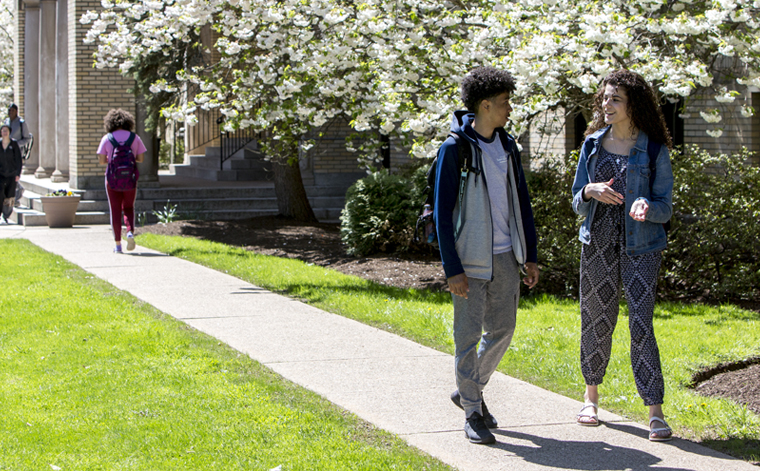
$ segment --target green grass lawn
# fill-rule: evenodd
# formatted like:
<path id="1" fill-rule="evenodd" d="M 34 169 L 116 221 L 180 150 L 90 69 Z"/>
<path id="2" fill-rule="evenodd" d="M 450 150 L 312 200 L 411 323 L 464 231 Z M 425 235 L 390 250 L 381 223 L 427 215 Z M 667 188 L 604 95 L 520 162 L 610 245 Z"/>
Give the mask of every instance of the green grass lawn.
<path id="1" fill-rule="evenodd" d="M 268 470 L 281 465 L 283 470 L 342 469 L 446 469 L 450 468 L 312 393 L 286 381 L 249 358 L 145 304 L 60 258 L 41 250 L 25 240 L 0 240 L 0 366 L 0 470 L 174 470 Z"/>
<path id="2" fill-rule="evenodd" d="M 444 352 L 453 353 L 453 342 L 451 329 L 453 313 L 449 296 L 445 294 L 385 287 L 369 281 L 298 261 L 260 255 L 222 244 L 188 238 L 144 234 L 137 237 L 141 245 L 211 267 L 262 287 L 301 299 L 320 308 L 382 328 Z M 666 401 L 664 408 L 668 420 L 678 435 L 749 460 L 760 461 L 760 417 L 731 401 L 700 396 L 688 387 L 693 374 L 701 369 L 718 363 L 760 356 L 760 314 L 726 305 L 719 307 L 678 303 L 659 303 L 655 311 L 655 324 L 666 384 Z M 579 363 L 580 318 L 577 302 L 543 297 L 522 300 L 516 333 L 511 347 L 499 367 L 502 372 L 556 392 L 581 400 L 584 386 Z M 623 303 L 615 335 L 612 357 L 601 392 L 601 407 L 646 423 L 646 410 L 636 391 L 630 365 L 627 309 Z"/>

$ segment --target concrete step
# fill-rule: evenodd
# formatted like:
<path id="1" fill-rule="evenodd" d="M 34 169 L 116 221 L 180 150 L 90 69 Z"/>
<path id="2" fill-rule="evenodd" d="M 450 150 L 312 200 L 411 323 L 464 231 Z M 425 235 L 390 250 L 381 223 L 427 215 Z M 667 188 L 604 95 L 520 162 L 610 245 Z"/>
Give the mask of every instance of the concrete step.
<path id="1" fill-rule="evenodd" d="M 47 223 L 44 212 L 38 211 L 33 209 L 16 207 L 9 220 L 23 226 L 46 226 Z M 87 212 L 77 211 L 74 224 L 79 225 L 110 224 L 109 212 Z"/>
<path id="2" fill-rule="evenodd" d="M 271 197 L 269 198 L 227 198 L 217 199 L 213 198 L 195 199 L 159 200 L 153 200 L 150 208 L 141 210 L 153 210 L 159 211 L 170 205 L 177 205 L 178 210 L 185 211 L 245 210 L 272 209 L 277 209 L 277 202 L 276 198 Z M 343 208 L 343 199 L 338 197 L 314 197 L 309 199 L 312 208 Z M 136 205 L 136 210 L 142 209 Z"/>
<path id="3" fill-rule="evenodd" d="M 171 164 L 170 168 L 177 176 L 194 178 L 212 181 L 236 181 L 237 179 L 236 172 L 229 170 L 220 170 L 217 164 L 217 168 L 195 166 L 190 164 Z"/>
<path id="4" fill-rule="evenodd" d="M 192 187 L 193 179 L 184 183 L 189 186 L 158 188 L 154 187 L 138 188 L 135 210 L 138 217 L 148 222 L 157 222 L 157 217 L 154 212 L 162 211 L 170 205 L 176 205 L 179 217 L 187 219 L 192 218 L 228 220 L 278 214 L 276 197 L 273 184 L 269 182 L 253 182 L 249 185 L 227 184 L 214 187 Z M 26 192 L 20 201 L 22 207 L 18 208 L 11 217 L 12 221 L 25 225 L 47 225 L 40 196 L 59 188 L 68 189 L 67 184 L 52 184 L 49 180 L 27 177 L 28 181 L 22 180 Z M 306 191 L 316 217 L 322 221 L 337 222 L 344 204 L 343 187 L 307 187 Z M 76 192 L 82 198 L 79 202 L 75 224 L 109 224 L 109 206 L 105 189 L 96 189 Z"/>

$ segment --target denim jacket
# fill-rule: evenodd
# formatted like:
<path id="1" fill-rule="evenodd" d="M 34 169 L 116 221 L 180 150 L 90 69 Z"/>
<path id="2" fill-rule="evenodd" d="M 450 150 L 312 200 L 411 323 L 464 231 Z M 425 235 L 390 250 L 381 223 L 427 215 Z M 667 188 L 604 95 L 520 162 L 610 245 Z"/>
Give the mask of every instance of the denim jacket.
<path id="1" fill-rule="evenodd" d="M 639 136 L 628 157 L 625 202 L 625 221 L 626 251 L 629 255 L 638 255 L 663 250 L 667 245 L 667 237 L 663 225 L 672 216 L 672 200 L 673 176 L 668 148 L 663 145 L 656 160 L 656 173 L 654 182 L 650 186 L 650 173 L 649 156 L 647 152 L 648 136 L 643 132 L 639 132 Z M 610 128 L 609 126 L 587 137 L 583 145 L 572 189 L 574 211 L 585 218 L 580 228 L 579 239 L 583 244 L 589 244 L 591 236 L 591 227 L 598 200 L 591 198 L 588 202 L 583 199 L 583 190 L 588 183 L 593 182 L 602 138 Z M 635 221 L 629 214 L 632 204 L 639 199 L 643 199 L 650 205 L 644 222 Z"/>

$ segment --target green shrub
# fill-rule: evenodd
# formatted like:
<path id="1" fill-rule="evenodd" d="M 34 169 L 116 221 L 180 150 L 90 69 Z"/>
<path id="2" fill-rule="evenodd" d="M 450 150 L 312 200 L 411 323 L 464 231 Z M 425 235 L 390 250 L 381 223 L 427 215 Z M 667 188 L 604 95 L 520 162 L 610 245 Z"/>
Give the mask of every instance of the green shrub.
<path id="1" fill-rule="evenodd" d="M 669 235 L 669 247 L 664 253 L 660 290 L 664 294 L 674 297 L 691 298 L 706 298 L 716 300 L 735 299 L 760 300 L 760 252 L 758 245 L 760 238 L 760 168 L 748 164 L 751 154 L 745 149 L 739 154 L 714 156 L 694 146 L 673 154 L 672 160 L 675 183 L 673 200 L 675 215 Z"/>
<path id="2" fill-rule="evenodd" d="M 684 151 L 675 150 L 671 156 L 675 182 L 673 196 L 674 210 L 668 248 L 664 251 L 659 283 L 659 297 L 671 298 L 724 300 L 731 299 L 760 300 L 760 251 L 757 247 L 760 236 L 760 168 L 747 165 L 750 156 L 747 151 L 731 156 L 714 156 L 695 147 L 687 147 Z M 570 191 L 577 162 L 577 153 L 564 159 L 554 157 L 542 159 L 540 165 L 528 175 L 538 238 L 538 260 L 542 270 L 540 282 L 534 290 L 538 292 L 577 297 L 581 246 L 577 238 L 581 220 L 572 212 Z"/>
<path id="3" fill-rule="evenodd" d="M 578 239 L 578 231 L 581 219 L 573 213 L 571 190 L 579 154 L 575 152 L 566 157 L 550 156 L 533 156 L 533 162 L 540 162 L 533 171 L 526 173 L 538 239 L 538 262 L 541 269 L 540 280 L 532 292 L 545 293 L 561 296 L 577 297 L 578 293 L 581 244 Z"/>
<path id="4" fill-rule="evenodd" d="M 349 254 L 361 256 L 379 252 L 402 252 L 421 247 L 413 242 L 413 233 L 421 203 L 420 188 L 412 182 L 419 180 L 416 171 L 411 178 L 388 174 L 381 170 L 358 181 L 347 190 L 346 203 L 341 215 L 341 238 Z"/>

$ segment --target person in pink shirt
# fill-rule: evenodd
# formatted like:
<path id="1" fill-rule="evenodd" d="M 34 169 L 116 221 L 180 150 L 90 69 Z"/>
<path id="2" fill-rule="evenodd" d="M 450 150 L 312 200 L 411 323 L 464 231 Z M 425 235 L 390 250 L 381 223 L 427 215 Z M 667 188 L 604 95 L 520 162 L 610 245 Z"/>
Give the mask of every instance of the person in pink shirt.
<path id="1" fill-rule="evenodd" d="M 146 147 L 139 137 L 133 131 L 135 127 L 135 119 L 132 114 L 121 109 L 111 109 L 104 118 L 104 127 L 106 134 L 102 139 L 97 151 L 98 158 L 100 165 L 108 165 L 113 158 L 115 147 L 109 136 L 113 136 L 114 140 L 123 146 L 134 134 L 131 149 L 137 163 L 143 162 Z M 110 219 L 116 245 L 114 249 L 114 253 L 122 253 L 121 239 L 122 229 L 122 212 L 127 232 L 127 250 L 135 249 L 134 232 L 134 205 L 137 189 L 119 190 L 111 188 L 106 177 L 106 188 L 110 210 Z"/>

